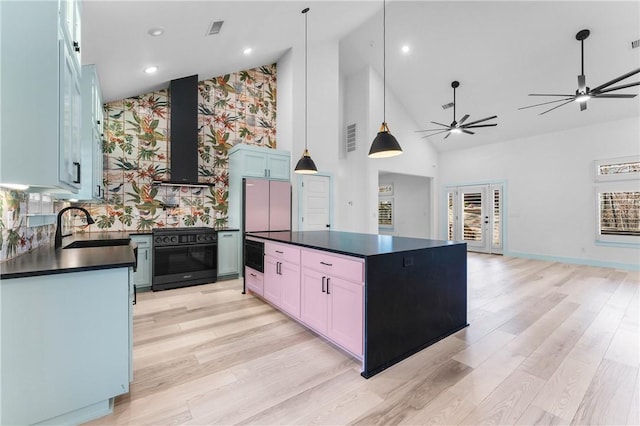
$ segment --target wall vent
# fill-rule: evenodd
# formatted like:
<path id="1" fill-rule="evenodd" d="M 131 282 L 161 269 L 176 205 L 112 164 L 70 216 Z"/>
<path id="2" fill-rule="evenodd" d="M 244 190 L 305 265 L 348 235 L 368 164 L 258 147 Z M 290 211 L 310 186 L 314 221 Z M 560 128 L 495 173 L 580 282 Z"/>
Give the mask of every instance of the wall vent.
<path id="1" fill-rule="evenodd" d="M 346 132 L 346 149 L 347 153 L 352 152 L 356 150 L 356 125 L 354 122 L 353 124 L 347 125 Z"/>
<path id="2" fill-rule="evenodd" d="M 636 48 L 640 47 L 640 39 L 636 40 L 631 42 L 631 46 L 632 48 Z"/>
<path id="3" fill-rule="evenodd" d="M 219 33 L 224 22 L 225 21 L 213 21 L 208 30 L 207 35 L 215 35 Z"/>
<path id="4" fill-rule="evenodd" d="M 451 102 L 450 103 L 442 105 L 442 109 L 446 109 L 445 110 L 453 107 L 455 103 Z"/>

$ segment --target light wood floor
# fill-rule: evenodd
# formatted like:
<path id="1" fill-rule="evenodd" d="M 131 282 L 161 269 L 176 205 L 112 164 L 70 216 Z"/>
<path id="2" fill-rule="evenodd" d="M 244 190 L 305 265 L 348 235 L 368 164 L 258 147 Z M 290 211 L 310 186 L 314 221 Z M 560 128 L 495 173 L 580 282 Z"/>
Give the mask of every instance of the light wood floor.
<path id="1" fill-rule="evenodd" d="M 114 413 L 91 424 L 179 425 L 250 424 L 584 424 L 599 425 L 640 424 L 639 356 L 639 274 L 635 272 L 469 253 L 468 266 L 469 327 L 445 339 L 368 380 L 359 375 L 359 363 L 255 297 L 241 294 L 241 280 L 236 280 L 176 290 L 139 294 L 134 311 L 134 379 L 130 393 L 117 399 Z"/>

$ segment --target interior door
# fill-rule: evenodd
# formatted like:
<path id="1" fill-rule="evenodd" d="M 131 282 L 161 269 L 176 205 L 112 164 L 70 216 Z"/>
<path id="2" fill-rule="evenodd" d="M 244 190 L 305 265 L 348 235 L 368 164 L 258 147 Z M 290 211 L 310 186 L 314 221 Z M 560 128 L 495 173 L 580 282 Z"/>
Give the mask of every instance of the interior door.
<path id="1" fill-rule="evenodd" d="M 463 186 L 448 188 L 447 193 L 447 239 L 466 242 L 468 251 L 501 254 L 503 250 L 503 184 L 487 184 L 481 185 Z"/>
<path id="2" fill-rule="evenodd" d="M 331 226 L 330 220 L 331 204 L 331 198 L 330 194 L 331 184 L 330 176 L 314 175 L 306 175 L 302 177 L 300 194 L 301 204 L 299 229 L 303 231 L 322 230 L 328 230 Z"/>

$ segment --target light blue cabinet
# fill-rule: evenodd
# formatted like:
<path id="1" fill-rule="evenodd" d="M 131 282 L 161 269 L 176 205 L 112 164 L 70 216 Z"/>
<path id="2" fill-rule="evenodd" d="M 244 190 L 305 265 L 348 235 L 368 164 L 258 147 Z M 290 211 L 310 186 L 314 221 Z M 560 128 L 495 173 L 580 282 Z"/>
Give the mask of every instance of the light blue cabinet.
<path id="1" fill-rule="evenodd" d="M 150 290 L 152 283 L 152 235 L 131 235 L 130 237 L 131 241 L 137 244 L 138 250 L 137 265 L 136 272 L 131 271 L 131 281 L 138 291 L 143 290 L 141 291 Z"/>
<path id="2" fill-rule="evenodd" d="M 109 413 L 109 399 L 129 391 L 130 368 L 131 314 L 129 279 L 129 267 L 10 279 L 1 281 L 1 359 L 1 405 L 0 424 L 32 424 L 43 422 L 54 424 L 78 424 Z"/>
<path id="3" fill-rule="evenodd" d="M 240 273 L 239 268 L 240 263 L 238 254 L 239 250 L 239 231 L 218 231 L 218 279 L 233 278 L 237 277 Z"/>
<path id="4" fill-rule="evenodd" d="M 95 65 L 86 65 L 82 67 L 81 90 L 82 97 L 81 132 L 81 180 L 80 187 L 77 194 L 56 194 L 57 198 L 64 199 L 72 198 L 84 201 L 103 202 L 105 197 L 105 192 L 103 184 L 103 154 L 102 150 L 103 130 L 103 111 L 102 98 L 99 80 Z"/>
<path id="5" fill-rule="evenodd" d="M 0 182 L 29 185 L 38 188 L 60 190 L 76 193 L 80 187 L 82 166 L 80 145 L 81 99 L 79 55 L 80 43 L 80 3 L 73 1 L 0 1 L 0 91 L 2 95 L 0 99 L 2 154 L 0 161 Z M 30 160 L 25 164 L 25 155 Z"/>

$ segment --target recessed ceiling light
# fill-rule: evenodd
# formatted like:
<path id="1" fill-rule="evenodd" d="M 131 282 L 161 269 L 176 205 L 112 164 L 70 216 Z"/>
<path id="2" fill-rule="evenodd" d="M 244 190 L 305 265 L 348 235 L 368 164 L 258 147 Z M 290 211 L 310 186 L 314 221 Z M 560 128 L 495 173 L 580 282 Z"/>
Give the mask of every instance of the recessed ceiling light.
<path id="1" fill-rule="evenodd" d="M 246 55 L 248 55 L 252 53 L 252 48 L 248 47 L 243 50 L 243 54 Z"/>
<path id="2" fill-rule="evenodd" d="M 403 45 L 401 49 L 403 53 L 407 54 L 408 53 L 410 52 L 410 46 L 406 45 Z"/>
<path id="3" fill-rule="evenodd" d="M 165 30 L 162 28 L 156 27 L 158 28 L 152 28 L 148 30 L 148 34 L 154 37 L 160 36 L 163 34 Z"/>
<path id="4" fill-rule="evenodd" d="M 157 66 L 148 66 L 150 67 L 146 67 L 144 70 L 145 73 L 150 74 L 157 72 L 158 68 Z"/>

